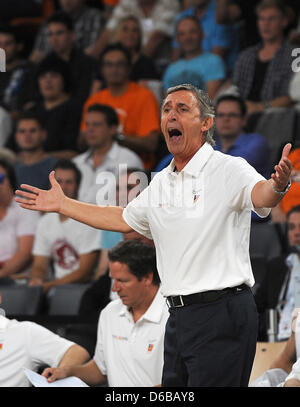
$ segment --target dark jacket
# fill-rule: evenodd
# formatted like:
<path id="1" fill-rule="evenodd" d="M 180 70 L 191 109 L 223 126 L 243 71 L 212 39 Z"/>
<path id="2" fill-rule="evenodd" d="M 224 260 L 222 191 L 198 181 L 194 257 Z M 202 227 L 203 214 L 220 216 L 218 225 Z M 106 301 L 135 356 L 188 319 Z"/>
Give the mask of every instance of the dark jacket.
<path id="1" fill-rule="evenodd" d="M 285 277 L 288 271 L 288 268 L 286 264 L 287 255 L 275 258 L 271 260 L 266 263 L 266 273 L 264 278 L 261 284 L 258 288 L 254 296 L 259 316 L 259 335 L 258 340 L 262 341 L 267 340 L 267 316 L 266 311 L 269 309 L 275 309 L 277 306 L 280 293 L 285 280 Z"/>

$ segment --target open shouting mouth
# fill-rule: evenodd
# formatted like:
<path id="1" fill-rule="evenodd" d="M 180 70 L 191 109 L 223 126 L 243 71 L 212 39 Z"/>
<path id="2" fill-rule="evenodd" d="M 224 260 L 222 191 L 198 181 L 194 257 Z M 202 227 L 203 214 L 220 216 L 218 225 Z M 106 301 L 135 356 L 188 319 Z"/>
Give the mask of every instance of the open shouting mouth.
<path id="1" fill-rule="evenodd" d="M 174 128 L 169 128 L 168 130 L 169 138 L 170 142 L 175 143 L 176 143 L 180 140 L 182 136 L 182 132 L 178 129 Z"/>

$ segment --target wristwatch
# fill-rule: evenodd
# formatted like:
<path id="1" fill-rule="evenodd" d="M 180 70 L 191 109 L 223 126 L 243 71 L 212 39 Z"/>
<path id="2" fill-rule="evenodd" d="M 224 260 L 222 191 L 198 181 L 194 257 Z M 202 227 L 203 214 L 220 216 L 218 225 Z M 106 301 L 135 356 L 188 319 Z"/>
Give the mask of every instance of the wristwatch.
<path id="1" fill-rule="evenodd" d="M 263 105 L 265 109 L 267 109 L 271 107 L 270 102 L 268 101 L 263 101 Z"/>
<path id="2" fill-rule="evenodd" d="M 290 179 L 286 187 L 283 191 L 277 191 L 274 186 L 273 182 L 272 184 L 272 188 L 274 192 L 282 196 L 283 197 L 289 190 L 291 186 L 291 182 Z"/>

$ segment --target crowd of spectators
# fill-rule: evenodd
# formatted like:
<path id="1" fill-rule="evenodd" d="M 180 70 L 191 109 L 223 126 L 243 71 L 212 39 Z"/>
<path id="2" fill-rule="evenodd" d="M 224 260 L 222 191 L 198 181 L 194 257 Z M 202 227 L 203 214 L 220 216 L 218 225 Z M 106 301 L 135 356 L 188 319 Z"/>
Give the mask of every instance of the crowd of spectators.
<path id="1" fill-rule="evenodd" d="M 6 53 L 6 71 L 0 73 L 0 286 L 16 284 L 41 285 L 45 296 L 49 296 L 53 287 L 73 283 L 90 283 L 95 297 L 105 289 L 104 301 L 98 300 L 96 308 L 85 313 L 98 318 L 100 312 L 113 298 L 108 270 L 108 250 L 125 237 L 120 234 L 99 231 L 55 214 L 42 215 L 21 209 L 13 200 L 14 192 L 22 184 L 29 184 L 44 189 L 49 189 L 49 174 L 54 168 L 56 178 L 67 196 L 91 203 L 108 204 L 111 191 L 119 193 L 121 176 L 125 166 L 149 179 L 168 165 L 172 159 L 166 148 L 160 129 L 160 105 L 168 88 L 183 83 L 190 83 L 206 91 L 215 105 L 215 149 L 224 153 L 244 158 L 262 175 L 269 178 L 286 142 L 292 142 L 290 157 L 293 166 L 291 190 L 265 220 L 252 213 L 250 257 L 257 257 L 256 248 L 260 246 L 259 255 L 266 264 L 267 276 L 258 290 L 257 299 L 261 314 L 268 308 L 278 308 L 278 321 L 282 310 L 277 303 L 280 289 L 288 269 L 286 259 L 294 259 L 293 267 L 299 269 L 300 231 L 294 232 L 292 242 L 287 232 L 292 220 L 299 227 L 300 183 L 300 72 L 297 49 L 300 43 L 300 6 L 297 0 L 115 0 L 62 0 L 42 1 L 0 0 L 1 9 L 6 11 L 0 15 L 0 46 Z M 272 273 L 280 264 L 283 274 L 278 287 L 278 295 L 267 305 L 267 294 L 274 283 Z M 300 306 L 294 298 L 283 315 L 286 326 L 290 327 L 292 310 Z M 260 338 L 267 339 L 264 319 L 260 326 Z M 129 178 L 125 179 L 126 203 L 129 199 Z M 132 183 L 135 188 L 138 184 L 135 178 Z M 288 328 L 284 340 L 291 334 Z"/>

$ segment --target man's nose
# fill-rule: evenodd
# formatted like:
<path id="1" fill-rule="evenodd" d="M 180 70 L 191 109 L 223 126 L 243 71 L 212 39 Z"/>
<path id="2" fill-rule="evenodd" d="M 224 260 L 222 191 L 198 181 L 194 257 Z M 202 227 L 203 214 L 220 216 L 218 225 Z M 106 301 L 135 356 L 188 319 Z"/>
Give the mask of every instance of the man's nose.
<path id="1" fill-rule="evenodd" d="M 168 115 L 168 120 L 171 121 L 176 121 L 177 119 L 177 112 L 175 110 L 171 110 Z"/>
<path id="2" fill-rule="evenodd" d="M 119 290 L 119 286 L 116 281 L 113 282 L 112 291 L 114 292 L 118 292 Z"/>

